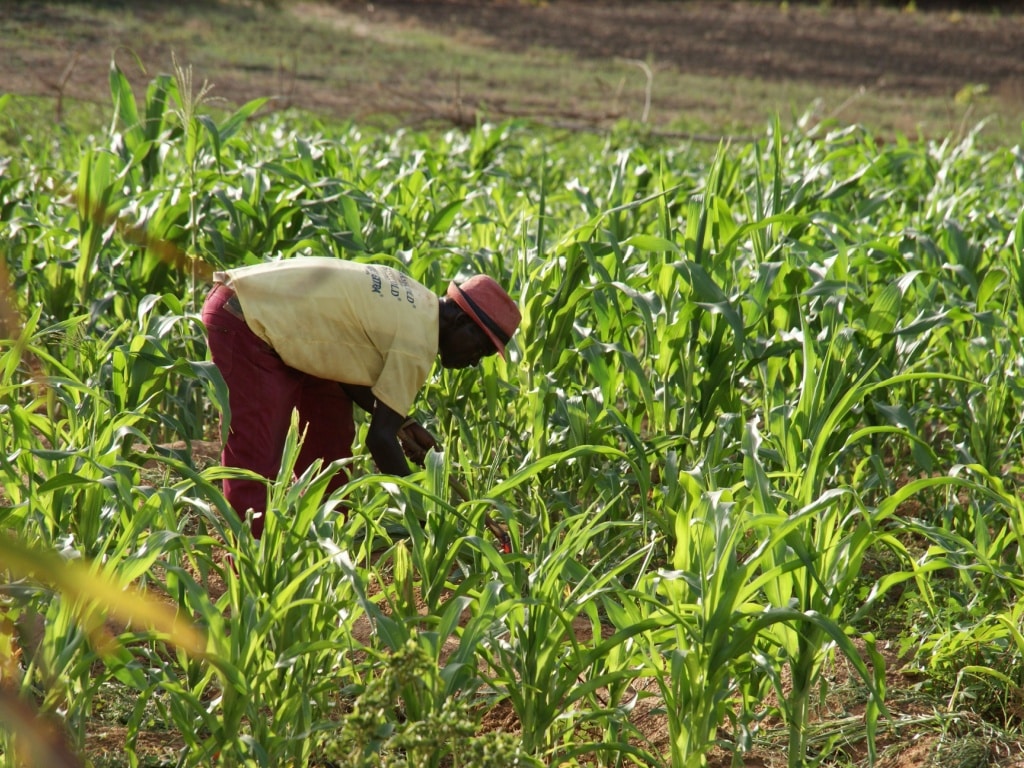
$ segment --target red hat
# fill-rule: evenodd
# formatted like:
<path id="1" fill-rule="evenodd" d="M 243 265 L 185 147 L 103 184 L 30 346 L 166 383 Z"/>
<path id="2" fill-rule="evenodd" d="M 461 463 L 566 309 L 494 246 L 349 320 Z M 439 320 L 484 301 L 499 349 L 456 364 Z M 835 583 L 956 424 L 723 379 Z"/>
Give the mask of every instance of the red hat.
<path id="1" fill-rule="evenodd" d="M 505 347 L 520 323 L 521 315 L 517 305 L 499 284 L 488 275 L 476 275 L 459 285 L 451 281 L 446 294 L 470 317 L 483 329 L 494 344 L 499 354 L 504 358 Z"/>

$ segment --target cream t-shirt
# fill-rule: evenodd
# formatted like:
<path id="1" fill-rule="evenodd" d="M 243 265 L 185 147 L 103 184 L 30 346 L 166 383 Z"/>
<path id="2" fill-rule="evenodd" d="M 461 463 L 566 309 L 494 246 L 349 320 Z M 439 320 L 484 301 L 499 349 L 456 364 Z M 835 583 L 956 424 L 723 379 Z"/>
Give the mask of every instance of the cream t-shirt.
<path id="1" fill-rule="evenodd" d="M 320 378 L 370 387 L 376 398 L 398 413 L 407 414 L 432 368 L 438 345 L 438 297 L 422 285 L 390 267 L 349 262 L 330 257 L 297 257 L 286 260 L 232 269 L 220 276 L 236 292 L 249 328 L 272 347 L 287 365 Z"/>

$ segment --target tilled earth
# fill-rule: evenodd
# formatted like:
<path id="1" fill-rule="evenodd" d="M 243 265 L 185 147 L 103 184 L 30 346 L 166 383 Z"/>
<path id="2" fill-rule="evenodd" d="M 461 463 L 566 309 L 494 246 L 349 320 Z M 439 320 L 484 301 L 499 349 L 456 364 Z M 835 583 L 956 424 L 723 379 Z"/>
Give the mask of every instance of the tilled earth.
<path id="1" fill-rule="evenodd" d="M 1017 12 L 903 11 L 860 3 L 848 8 L 790 3 L 555 0 L 547 3 L 529 3 L 518 0 L 403 0 L 376 3 L 339 0 L 333 3 L 369 23 L 384 16 L 394 19 L 413 19 L 427 27 L 455 32 L 468 27 L 484 33 L 512 52 L 542 46 L 572 51 L 578 57 L 599 59 L 612 56 L 655 61 L 687 73 L 723 77 L 739 76 L 829 84 L 873 85 L 882 82 L 888 87 L 940 95 L 954 93 L 966 83 L 985 83 L 995 91 L 1013 93 L 1024 100 L 1024 17 L 1019 6 Z M 977 9 L 981 3 L 962 3 Z"/>
<path id="2" fill-rule="evenodd" d="M 966 88 L 979 87 L 1014 114 L 1024 116 L 1024 2 L 959 3 L 966 11 L 919 0 L 917 10 L 882 7 L 864 0 L 817 2 L 757 2 L 629 0 L 336 0 L 284 2 L 281 7 L 308 20 L 377 41 L 384 30 L 422 28 L 513 53 L 543 49 L 564 52 L 583 62 L 627 58 L 687 75 L 796 83 L 825 88 L 869 89 L 874 93 L 951 99 Z M 160 34 L 162 5 L 154 0 L 138 0 L 129 11 L 153 22 L 145 40 L 129 37 L 114 27 L 70 24 L 66 4 L 0 2 L 0 92 L 44 95 L 71 94 L 102 103 L 108 101 L 107 71 L 111 50 L 130 50 L 150 72 L 168 68 L 174 49 Z M 403 121 L 435 117 L 444 112 L 424 97 L 438 84 L 422 81 L 429 73 L 410 72 L 387 84 L 353 77 L 340 87 L 328 87 L 316 73 L 301 73 L 288 79 L 285 103 L 333 116 L 400 112 Z M 201 55 L 201 78 L 215 84 L 217 96 L 236 103 L 262 96 L 279 85 L 274 73 L 202 56 L 203 51 L 177 51 L 179 56 Z M 197 9 L 229 14 L 231 4 L 195 5 Z M 30 46 L 18 45 L 22 38 L 42 41 Z M 685 102 L 676 102 L 667 111 L 685 109 Z M 202 25 L 202 13 L 188 23 Z M 32 27 L 35 37 L 20 34 Z"/>

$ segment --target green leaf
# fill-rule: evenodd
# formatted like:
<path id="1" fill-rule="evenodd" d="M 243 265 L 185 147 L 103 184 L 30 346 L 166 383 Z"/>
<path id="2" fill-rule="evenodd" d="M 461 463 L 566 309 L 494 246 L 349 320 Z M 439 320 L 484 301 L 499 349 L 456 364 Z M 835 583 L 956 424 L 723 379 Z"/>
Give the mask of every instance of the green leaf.
<path id="1" fill-rule="evenodd" d="M 675 243 L 659 236 L 640 233 L 632 235 L 624 240 L 622 244 L 625 246 L 635 248 L 641 251 L 650 252 L 669 252 L 678 254 L 680 250 L 679 246 Z"/>

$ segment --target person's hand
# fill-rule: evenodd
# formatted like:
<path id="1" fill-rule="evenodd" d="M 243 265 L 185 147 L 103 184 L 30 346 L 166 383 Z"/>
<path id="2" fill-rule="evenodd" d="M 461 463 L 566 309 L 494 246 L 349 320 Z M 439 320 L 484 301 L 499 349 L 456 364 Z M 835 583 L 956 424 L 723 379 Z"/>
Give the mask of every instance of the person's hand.
<path id="1" fill-rule="evenodd" d="M 403 424 L 397 434 L 399 441 L 406 456 L 409 460 L 422 467 L 425 462 L 427 452 L 432 449 L 439 451 L 442 450 L 434 436 L 413 419 L 409 418 Z"/>

